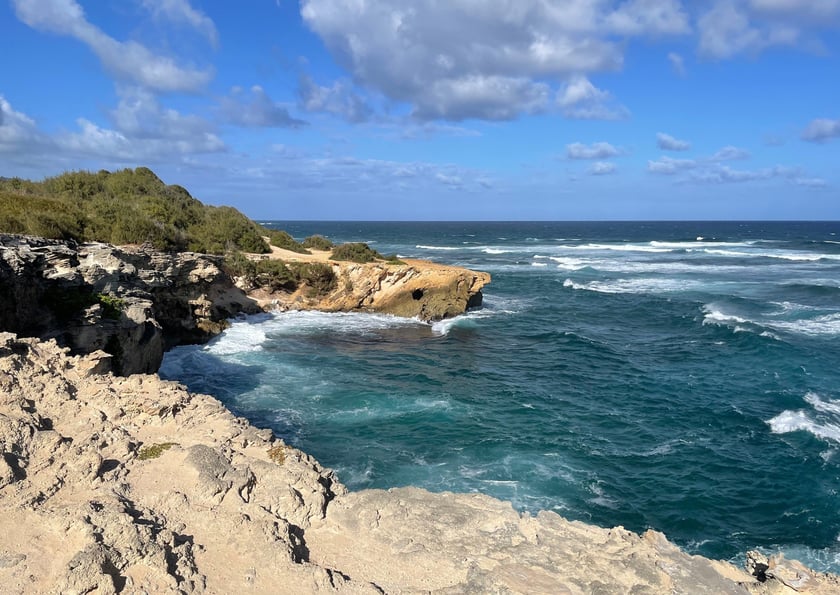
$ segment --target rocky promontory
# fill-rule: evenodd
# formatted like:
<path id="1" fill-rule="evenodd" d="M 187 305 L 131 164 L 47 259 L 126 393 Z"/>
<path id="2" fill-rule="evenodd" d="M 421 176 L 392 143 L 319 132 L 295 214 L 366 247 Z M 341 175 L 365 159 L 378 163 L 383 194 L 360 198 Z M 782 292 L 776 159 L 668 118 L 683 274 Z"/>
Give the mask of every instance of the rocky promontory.
<path id="1" fill-rule="evenodd" d="M 636 535 L 621 528 L 605 529 L 566 520 L 550 511 L 531 516 L 517 513 L 509 504 L 478 494 L 435 494 L 415 488 L 348 492 L 333 474 L 307 455 L 231 414 L 213 397 L 188 393 L 181 385 L 150 375 L 112 376 L 105 352 L 75 357 L 54 343 L 7 334 L 0 334 L 0 533 L 0 584 L 4 593 L 494 593 L 779 594 L 840 592 L 838 577 L 812 572 L 795 562 L 750 553 L 748 573 L 727 563 L 687 555 L 656 531 Z"/>
<path id="2" fill-rule="evenodd" d="M 258 258 L 280 259 L 290 263 L 314 263 L 329 266 L 336 281 L 330 290 L 320 293 L 312 292 L 310 287 L 304 285 L 292 291 L 271 291 L 255 286 L 239 285 L 250 290 L 248 294 L 268 310 L 272 308 L 342 312 L 354 311 L 383 313 L 429 321 L 440 320 L 463 314 L 466 310 L 481 306 L 483 299 L 482 288 L 490 282 L 490 274 L 459 267 L 412 259 L 390 262 L 382 260 L 364 263 L 331 260 L 329 251 L 312 250 L 306 255 L 275 248 L 271 256 Z"/>
<path id="3" fill-rule="evenodd" d="M 234 279 L 226 270 L 223 257 L 187 252 L 164 253 L 145 246 L 115 246 L 104 243 L 83 243 L 0 233 L 0 330 L 56 341 L 76 353 L 109 352 L 114 372 L 125 374 L 157 372 L 165 350 L 177 344 L 204 342 L 225 328 L 228 319 L 240 314 L 273 309 L 315 309 L 327 311 L 369 311 L 430 320 L 452 317 L 481 304 L 481 289 L 490 279 L 488 274 L 423 261 L 358 263 L 330 261 L 326 252 L 307 256 L 276 249 L 273 258 L 287 258 L 289 262 L 318 263 L 329 276 L 329 286 L 318 290 L 305 280 L 294 287 L 274 291 L 253 280 Z"/>

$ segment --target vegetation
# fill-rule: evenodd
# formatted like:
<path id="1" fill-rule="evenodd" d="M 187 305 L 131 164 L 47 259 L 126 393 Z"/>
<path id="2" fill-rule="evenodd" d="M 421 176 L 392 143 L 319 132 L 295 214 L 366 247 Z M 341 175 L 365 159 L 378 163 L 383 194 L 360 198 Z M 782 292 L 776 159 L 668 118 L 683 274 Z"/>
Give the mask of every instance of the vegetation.
<path id="1" fill-rule="evenodd" d="M 273 462 L 279 465 L 284 465 L 286 458 L 286 446 L 283 444 L 278 444 L 267 450 L 268 458 Z"/>
<path id="2" fill-rule="evenodd" d="M 18 178 L 0 179 L 0 232 L 27 234 L 59 239 L 83 241 L 101 241 L 116 244 L 138 244 L 149 242 L 159 250 L 178 251 L 189 250 L 223 255 L 230 248 L 256 253 L 267 253 L 270 249 L 262 238 L 284 233 L 270 231 L 252 221 L 234 208 L 208 206 L 195 199 L 182 186 L 165 184 L 147 167 L 111 172 L 103 170 L 96 173 L 83 171 L 65 173 L 37 183 Z"/>
<path id="3" fill-rule="evenodd" d="M 172 442 L 165 442 L 140 448 L 138 455 L 138 459 L 142 461 L 154 459 L 160 457 L 164 452 L 177 444 Z"/>
<path id="4" fill-rule="evenodd" d="M 102 307 L 102 316 L 109 319 L 118 320 L 127 303 L 122 299 L 109 294 L 95 293 L 87 286 L 80 287 L 60 288 L 56 287 L 48 289 L 44 296 L 44 300 L 61 323 L 65 323 L 77 316 L 84 310 L 98 304 Z"/>
<path id="5" fill-rule="evenodd" d="M 325 251 L 331 250 L 334 246 L 333 242 L 322 236 L 317 235 L 306 237 L 302 243 L 303 248 Z"/>
<path id="6" fill-rule="evenodd" d="M 335 260 L 356 262 L 357 263 L 366 263 L 373 262 L 377 260 L 384 260 L 383 256 L 371 248 L 365 243 L 346 243 L 333 248 L 331 259 Z"/>
<path id="7" fill-rule="evenodd" d="M 243 278 L 250 283 L 254 283 L 272 290 L 294 291 L 305 284 L 314 295 L 326 293 L 333 290 L 338 282 L 331 266 L 327 264 L 311 262 L 305 263 L 289 262 L 273 259 L 252 260 L 240 252 L 234 251 L 225 255 L 224 266 L 229 275 Z"/>
<path id="8" fill-rule="evenodd" d="M 271 245 L 283 249 L 302 254 L 312 254 L 302 244 L 297 242 L 291 235 L 284 231 L 274 230 L 270 230 L 263 228 L 265 229 L 265 233 L 269 238 Z"/>

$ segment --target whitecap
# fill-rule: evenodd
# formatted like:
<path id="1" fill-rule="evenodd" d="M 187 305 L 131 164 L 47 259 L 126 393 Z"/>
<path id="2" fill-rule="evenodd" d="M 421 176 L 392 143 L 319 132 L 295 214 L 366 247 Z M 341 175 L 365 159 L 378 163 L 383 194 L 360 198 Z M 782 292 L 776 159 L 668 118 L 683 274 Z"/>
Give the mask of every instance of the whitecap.
<path id="1" fill-rule="evenodd" d="M 822 440 L 840 443 L 840 425 L 825 421 L 820 421 L 813 418 L 804 410 L 786 410 L 767 421 L 770 426 L 772 432 L 776 434 L 784 434 L 799 431 L 805 431 Z"/>
<path id="2" fill-rule="evenodd" d="M 415 248 L 419 249 L 428 250 L 454 251 L 464 249 L 459 247 L 445 246 L 416 245 Z"/>

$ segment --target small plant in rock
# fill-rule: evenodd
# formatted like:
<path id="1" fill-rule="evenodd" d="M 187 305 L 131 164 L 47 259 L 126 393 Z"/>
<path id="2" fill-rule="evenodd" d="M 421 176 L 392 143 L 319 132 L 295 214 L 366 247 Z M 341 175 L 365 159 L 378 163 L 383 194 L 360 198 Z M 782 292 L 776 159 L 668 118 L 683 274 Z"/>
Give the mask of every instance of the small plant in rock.
<path id="1" fill-rule="evenodd" d="M 142 461 L 155 459 L 161 456 L 164 452 L 177 445 L 177 443 L 171 442 L 165 442 L 142 447 L 138 453 L 138 459 Z"/>
<path id="2" fill-rule="evenodd" d="M 279 465 L 284 465 L 286 458 L 286 446 L 283 444 L 278 444 L 268 449 L 267 454 L 270 460 L 275 463 Z"/>

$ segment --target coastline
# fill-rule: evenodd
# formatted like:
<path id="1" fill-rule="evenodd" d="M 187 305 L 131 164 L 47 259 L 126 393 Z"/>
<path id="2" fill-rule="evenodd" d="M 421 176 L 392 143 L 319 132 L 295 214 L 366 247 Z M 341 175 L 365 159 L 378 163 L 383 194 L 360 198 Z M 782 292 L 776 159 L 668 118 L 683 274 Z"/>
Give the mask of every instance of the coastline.
<path id="1" fill-rule="evenodd" d="M 432 493 L 416 488 L 347 492 L 336 476 L 312 458 L 235 416 L 213 397 L 191 394 L 184 387 L 151 374 L 122 377 L 101 374 L 107 355 L 70 356 L 54 343 L 0 336 L 3 438 L 7 451 L 20 453 L 3 459 L 0 517 L 4 526 L 19 527 L 0 538 L 0 569 L 9 592 L 100 592 L 408 593 L 423 592 L 599 593 L 831 593 L 840 588 L 839 577 L 812 572 L 795 562 L 751 554 L 752 568 L 763 580 L 729 564 L 688 555 L 654 530 L 638 535 L 620 528 L 604 529 L 543 512 L 533 517 L 515 512 L 510 504 L 477 494 Z"/>
<path id="2" fill-rule="evenodd" d="M 619 528 L 605 529 L 565 520 L 550 511 L 532 517 L 515 512 L 510 504 L 485 496 L 428 492 L 414 488 L 348 492 L 333 474 L 307 455 L 233 415 L 212 397 L 192 394 L 154 375 L 111 376 L 114 357 L 92 348 L 92 355 L 70 356 L 54 344 L 2 336 L 3 387 L 3 524 L 28 528 L 1 547 L 3 567 L 19 591 L 119 592 L 125 590 L 204 592 L 277 592 L 277 584 L 295 585 L 293 592 L 341 591 L 346 592 L 566 592 L 735 593 L 832 592 L 840 588 L 837 577 L 812 572 L 797 563 L 750 554 L 752 575 L 724 562 L 686 555 L 659 533 L 649 531 L 641 536 Z M 230 287 L 215 287 L 216 271 L 202 267 L 206 293 L 185 295 L 193 317 L 181 326 L 195 329 L 200 315 L 222 328 L 217 301 L 231 303 Z M 65 255 L 40 261 L 43 278 L 83 278 Z M 104 252 L 111 267 L 91 266 L 101 287 L 127 270 Z M 109 324 L 100 303 L 89 327 Z M 193 286 L 193 272 L 176 275 Z"/>

